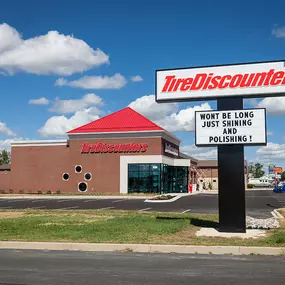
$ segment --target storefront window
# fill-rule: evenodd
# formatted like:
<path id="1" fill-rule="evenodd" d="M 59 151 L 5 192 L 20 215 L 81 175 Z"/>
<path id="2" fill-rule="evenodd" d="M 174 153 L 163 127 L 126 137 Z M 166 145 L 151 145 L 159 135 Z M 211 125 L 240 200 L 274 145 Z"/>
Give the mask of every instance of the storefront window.
<path id="1" fill-rule="evenodd" d="M 187 192 L 188 176 L 188 167 L 176 167 L 160 164 L 129 164 L 128 169 L 128 193 L 180 193 Z"/>

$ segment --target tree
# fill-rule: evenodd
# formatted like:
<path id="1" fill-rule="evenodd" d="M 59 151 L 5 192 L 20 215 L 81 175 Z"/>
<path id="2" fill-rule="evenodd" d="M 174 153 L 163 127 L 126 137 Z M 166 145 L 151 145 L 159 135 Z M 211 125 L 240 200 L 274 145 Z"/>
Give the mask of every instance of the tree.
<path id="1" fill-rule="evenodd" d="M 3 150 L 1 151 L 0 152 L 0 165 L 7 164 L 11 163 L 10 162 L 10 157 L 11 159 L 10 152 L 6 151 L 7 150 Z"/>
<path id="2" fill-rule="evenodd" d="M 255 178 L 259 178 L 263 176 L 265 173 L 265 171 L 263 169 L 263 165 L 259 163 L 256 163 L 254 167 L 255 168 L 254 171 L 254 176 Z"/>
<path id="3" fill-rule="evenodd" d="M 285 170 L 283 173 L 282 171 L 281 178 L 282 181 L 285 180 Z"/>

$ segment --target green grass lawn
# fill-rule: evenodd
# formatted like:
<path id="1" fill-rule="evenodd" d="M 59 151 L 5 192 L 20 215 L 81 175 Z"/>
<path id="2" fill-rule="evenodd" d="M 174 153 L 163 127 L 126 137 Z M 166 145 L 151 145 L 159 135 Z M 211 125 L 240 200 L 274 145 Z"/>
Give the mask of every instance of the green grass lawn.
<path id="1" fill-rule="evenodd" d="M 244 240 L 236 238 L 216 238 L 196 237 L 195 233 L 202 226 L 217 227 L 218 215 L 186 214 L 158 213 L 152 212 L 140 213 L 133 211 L 114 211 L 80 210 L 67 211 L 59 210 L 21 210 L 7 211 L 0 211 L 0 240 L 5 241 L 36 241 L 59 242 L 78 242 L 111 243 L 177 244 L 194 245 L 235 245 L 258 246 L 285 246 L 285 223 L 283 223 L 281 228 L 277 230 L 269 230 L 267 236 L 256 240 L 250 239 Z"/>

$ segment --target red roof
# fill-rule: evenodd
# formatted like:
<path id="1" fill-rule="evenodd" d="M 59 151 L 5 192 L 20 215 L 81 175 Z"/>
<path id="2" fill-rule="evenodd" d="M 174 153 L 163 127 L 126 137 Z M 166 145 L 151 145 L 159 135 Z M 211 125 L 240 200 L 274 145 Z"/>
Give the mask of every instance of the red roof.
<path id="1" fill-rule="evenodd" d="M 87 124 L 67 132 L 68 134 L 81 133 L 92 133 L 113 132 L 121 132 L 150 131 L 154 131 L 165 130 L 129 107 L 123 109 L 111 114 L 96 120 Z"/>

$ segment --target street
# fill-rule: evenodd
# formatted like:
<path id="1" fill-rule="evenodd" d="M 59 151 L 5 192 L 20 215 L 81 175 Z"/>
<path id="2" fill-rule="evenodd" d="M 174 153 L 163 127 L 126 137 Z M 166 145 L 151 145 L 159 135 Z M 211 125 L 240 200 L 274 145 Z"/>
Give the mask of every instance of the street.
<path id="1" fill-rule="evenodd" d="M 284 270 L 285 262 L 284 257 L 244 256 L 240 257 L 228 256 L 200 255 L 165 254 L 110 253 L 86 252 L 56 252 L 24 250 L 0 250 L 0 284 L 34 285 L 41 284 L 60 285 L 67 284 L 88 284 L 109 285 L 113 284 L 134 285 L 146 285 L 151 284 L 162 285 L 183 284 L 187 285 L 192 284 L 259 284 L 284 284 L 285 280 Z"/>
<path id="2" fill-rule="evenodd" d="M 200 193 L 200 194 L 183 197 L 171 203 L 150 203 L 144 202 L 146 199 L 124 199 L 124 197 L 115 199 L 91 198 L 86 195 L 86 199 L 64 198 L 52 199 L 47 196 L 46 197 L 42 196 L 41 199 L 33 198 L 26 199 L 6 197 L 0 197 L 0 210 L 19 209 L 57 209 L 74 210 L 79 209 L 118 210 L 154 211 L 188 213 L 218 213 L 218 195 L 209 193 Z M 285 194 L 277 194 L 270 190 L 253 190 L 251 191 L 246 191 L 246 203 L 247 215 L 258 218 L 267 218 L 272 217 L 271 212 L 277 208 L 285 207 Z M 229 201 L 229 203 L 234 203 L 234 201 Z"/>

